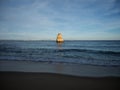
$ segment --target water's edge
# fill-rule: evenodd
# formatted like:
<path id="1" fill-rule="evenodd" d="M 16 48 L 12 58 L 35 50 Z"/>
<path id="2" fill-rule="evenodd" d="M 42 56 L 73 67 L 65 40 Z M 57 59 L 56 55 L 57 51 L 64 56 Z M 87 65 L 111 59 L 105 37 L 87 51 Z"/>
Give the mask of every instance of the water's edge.
<path id="1" fill-rule="evenodd" d="M 4 71 L 19 72 L 34 72 L 49 73 L 54 73 L 63 74 L 76 76 L 80 76 L 95 77 L 107 77 L 105 76 L 109 77 L 108 76 L 112 77 L 110 76 L 116 77 L 120 77 L 120 66 L 118 67 L 119 66 L 115 67 L 97 66 L 88 65 L 74 64 L 69 64 L 53 63 L 55 64 L 51 63 L 44 63 L 40 62 L 24 61 L 4 61 L 6 60 L 2 61 L 1 59 L 0 64 L 0 71 Z"/>

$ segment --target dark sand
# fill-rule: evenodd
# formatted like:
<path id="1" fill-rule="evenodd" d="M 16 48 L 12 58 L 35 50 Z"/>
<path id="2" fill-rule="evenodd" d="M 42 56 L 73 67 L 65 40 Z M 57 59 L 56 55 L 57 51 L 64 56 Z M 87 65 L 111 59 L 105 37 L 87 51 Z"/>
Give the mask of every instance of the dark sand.
<path id="1" fill-rule="evenodd" d="M 67 75 L 60 74 L 44 73 L 37 73 L 31 72 L 33 73 L 25 72 L 0 72 L 0 90 L 120 90 L 120 77 L 83 77 Z"/>

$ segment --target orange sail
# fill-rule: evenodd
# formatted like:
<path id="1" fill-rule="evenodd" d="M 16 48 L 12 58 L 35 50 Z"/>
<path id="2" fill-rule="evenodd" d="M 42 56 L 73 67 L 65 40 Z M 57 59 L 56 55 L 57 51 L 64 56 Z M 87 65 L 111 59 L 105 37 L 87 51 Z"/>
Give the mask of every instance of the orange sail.
<path id="1" fill-rule="evenodd" d="M 56 42 L 64 42 L 63 37 L 62 39 L 62 34 L 60 33 L 58 33 L 56 40 Z"/>

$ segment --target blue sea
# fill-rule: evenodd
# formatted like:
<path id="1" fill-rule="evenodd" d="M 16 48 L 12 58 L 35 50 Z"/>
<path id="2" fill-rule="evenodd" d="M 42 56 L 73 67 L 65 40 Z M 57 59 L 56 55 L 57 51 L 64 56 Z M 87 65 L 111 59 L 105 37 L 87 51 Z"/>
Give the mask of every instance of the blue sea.
<path id="1" fill-rule="evenodd" d="M 16 40 L 0 40 L 0 60 L 4 60 L 26 61 L 40 62 L 57 63 L 63 63 L 68 64 L 66 63 L 82 64 L 97 65 L 114 66 L 120 66 L 120 41 L 118 40 L 98 40 L 100 41 L 94 40 L 73 40 L 67 41 L 67 40 L 63 43 L 56 43 L 55 41 L 33 40 L 28 41 Z"/>

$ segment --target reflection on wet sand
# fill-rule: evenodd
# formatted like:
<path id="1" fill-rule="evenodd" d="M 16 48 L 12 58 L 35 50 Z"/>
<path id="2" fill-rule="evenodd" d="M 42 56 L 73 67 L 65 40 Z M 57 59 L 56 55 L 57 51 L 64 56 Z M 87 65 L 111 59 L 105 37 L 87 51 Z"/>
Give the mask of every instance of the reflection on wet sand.
<path id="1" fill-rule="evenodd" d="M 55 67 L 55 71 L 57 72 L 61 72 L 61 74 L 64 70 L 64 68 L 62 64 L 56 64 Z M 63 42 L 57 42 L 57 46 L 58 50 L 62 50 L 62 46 Z M 61 53 L 59 53 L 59 56 L 61 56 Z"/>
<path id="2" fill-rule="evenodd" d="M 61 73 L 64 71 L 64 66 L 61 64 L 56 64 L 55 67 L 55 71 Z"/>

